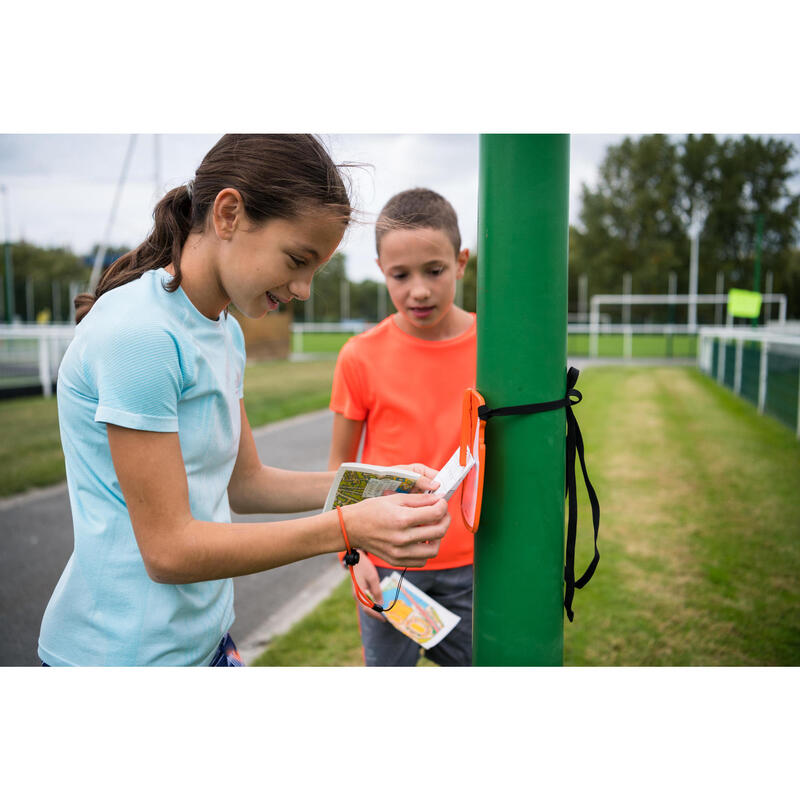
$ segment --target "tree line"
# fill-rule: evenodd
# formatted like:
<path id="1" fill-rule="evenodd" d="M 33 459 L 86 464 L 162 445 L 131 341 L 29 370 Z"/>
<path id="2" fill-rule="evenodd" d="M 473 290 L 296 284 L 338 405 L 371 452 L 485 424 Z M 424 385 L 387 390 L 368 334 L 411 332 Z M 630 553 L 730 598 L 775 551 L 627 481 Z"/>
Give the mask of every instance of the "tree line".
<path id="1" fill-rule="evenodd" d="M 797 153 L 793 143 L 774 137 L 691 135 L 679 138 L 658 134 L 625 139 L 618 145 L 609 147 L 601 164 L 596 188 L 583 185 L 578 225 L 570 227 L 569 251 L 570 277 L 570 308 L 576 308 L 579 276 L 587 275 L 589 295 L 622 292 L 622 275 L 630 273 L 633 293 L 667 293 L 669 272 L 676 273 L 678 293 L 689 293 L 690 234 L 694 224 L 699 229 L 698 292 L 712 294 L 716 291 L 718 273 L 723 276 L 724 288 L 765 289 L 767 274 L 772 273 L 772 291 L 787 294 L 789 317 L 800 315 L 800 252 L 798 248 L 800 194 L 792 191 L 790 183 L 797 173 L 790 164 Z M 756 286 L 757 258 L 760 262 L 760 278 Z"/>
<path id="2" fill-rule="evenodd" d="M 714 134 L 675 136 L 656 134 L 626 139 L 608 149 L 600 166 L 596 187 L 583 185 L 578 223 L 569 229 L 569 309 L 579 311 L 579 282 L 585 279 L 589 295 L 622 293 L 624 274 L 629 274 L 633 294 L 666 294 L 670 273 L 675 273 L 677 294 L 689 293 L 690 234 L 695 226 L 699 231 L 699 293 L 714 294 L 721 274 L 725 292 L 732 287 L 754 289 L 758 261 L 760 268 L 759 289 L 764 292 L 770 273 L 773 292 L 787 294 L 789 317 L 800 318 L 800 195 L 790 187 L 797 174 L 791 163 L 797 152 L 794 144 L 779 137 L 720 137 Z M 40 248 L 22 241 L 11 246 L 15 277 L 16 313 L 26 319 L 26 308 L 61 310 L 60 317 L 67 319 L 69 282 L 86 284 L 95 253 L 80 257 L 67 250 Z M 331 322 L 340 320 L 343 311 L 352 319 L 375 321 L 393 310 L 376 268 L 376 280 L 348 281 L 345 255 L 339 251 L 315 276 L 311 306 L 293 302 L 293 316 L 299 321 Z M 469 311 L 476 310 L 476 253 L 471 254 L 460 293 L 461 305 Z M 118 246 L 107 252 L 106 266 L 128 249 Z M 665 309 L 642 309 L 656 321 L 663 321 Z M 698 310 L 699 322 L 713 321 L 713 310 Z"/>

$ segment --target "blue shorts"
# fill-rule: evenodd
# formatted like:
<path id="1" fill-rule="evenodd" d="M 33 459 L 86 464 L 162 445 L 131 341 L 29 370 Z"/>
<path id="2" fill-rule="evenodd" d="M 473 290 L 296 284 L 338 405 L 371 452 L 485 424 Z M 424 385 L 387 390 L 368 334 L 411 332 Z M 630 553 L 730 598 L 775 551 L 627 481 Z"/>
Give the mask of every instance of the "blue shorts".
<path id="1" fill-rule="evenodd" d="M 448 569 L 409 571 L 405 575 L 413 584 L 461 618 L 458 624 L 440 643 L 425 651 L 425 656 L 439 666 L 472 666 L 472 623 L 473 565 Z M 419 659 L 421 647 L 410 638 L 401 633 L 388 622 L 375 619 L 364 612 L 361 604 L 357 602 L 359 609 L 359 622 L 366 666 L 415 666 Z M 380 580 L 396 570 L 376 566 Z M 391 603 L 394 595 L 390 593 L 382 598 L 385 604 Z"/>
<path id="2" fill-rule="evenodd" d="M 243 661 L 230 634 L 228 632 L 221 642 L 209 666 L 216 667 L 241 667 L 245 666 Z"/>
<path id="3" fill-rule="evenodd" d="M 229 634 L 226 634 L 214 655 L 211 662 L 208 666 L 221 667 L 243 667 L 244 663 L 239 654 L 235 644 Z M 50 667 L 45 662 L 41 662 L 42 667 Z"/>

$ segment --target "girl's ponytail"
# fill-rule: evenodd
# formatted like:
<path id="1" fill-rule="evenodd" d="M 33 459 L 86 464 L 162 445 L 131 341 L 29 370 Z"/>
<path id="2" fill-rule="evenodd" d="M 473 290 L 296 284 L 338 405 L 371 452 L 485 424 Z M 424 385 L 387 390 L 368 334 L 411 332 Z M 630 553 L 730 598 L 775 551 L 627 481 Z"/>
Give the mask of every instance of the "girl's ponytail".
<path id="1" fill-rule="evenodd" d="M 182 248 L 192 228 L 192 201 L 190 185 L 183 185 L 168 192 L 159 202 L 153 212 L 154 226 L 146 240 L 138 247 L 117 259 L 103 274 L 94 293 L 83 293 L 75 296 L 76 324 L 81 321 L 102 294 L 138 278 L 147 271 L 164 267 L 172 262 L 176 274 L 166 287 L 170 291 L 176 290 L 181 283 L 180 261 Z"/>

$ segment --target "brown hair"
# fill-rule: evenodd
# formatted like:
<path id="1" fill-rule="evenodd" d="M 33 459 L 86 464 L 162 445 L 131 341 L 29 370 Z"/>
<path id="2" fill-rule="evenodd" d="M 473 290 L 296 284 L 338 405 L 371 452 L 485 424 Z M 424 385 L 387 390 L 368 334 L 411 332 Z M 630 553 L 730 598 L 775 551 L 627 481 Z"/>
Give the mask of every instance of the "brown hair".
<path id="1" fill-rule="evenodd" d="M 376 224 L 376 250 L 380 256 L 380 244 L 384 235 L 392 230 L 427 228 L 443 231 L 453 244 L 456 254 L 460 252 L 461 241 L 456 212 L 450 203 L 441 195 L 431 190 L 423 188 L 415 188 L 395 194 L 385 205 L 379 214 Z"/>
<path id="2" fill-rule="evenodd" d="M 203 230 L 218 193 L 226 188 L 234 188 L 241 194 L 246 214 L 257 225 L 274 218 L 291 219 L 310 207 L 323 206 L 342 216 L 343 222 L 349 222 L 353 210 L 339 170 L 318 138 L 308 134 L 227 134 L 220 139 L 206 155 L 197 170 L 193 180 L 168 192 L 157 204 L 153 213 L 154 225 L 146 240 L 136 248 L 117 259 L 103 274 L 94 293 L 82 293 L 75 298 L 76 323 L 80 322 L 100 296 L 139 277 L 147 271 L 173 264 L 176 273 L 166 288 L 174 292 L 181 283 L 180 261 L 182 248 L 190 232 Z"/>

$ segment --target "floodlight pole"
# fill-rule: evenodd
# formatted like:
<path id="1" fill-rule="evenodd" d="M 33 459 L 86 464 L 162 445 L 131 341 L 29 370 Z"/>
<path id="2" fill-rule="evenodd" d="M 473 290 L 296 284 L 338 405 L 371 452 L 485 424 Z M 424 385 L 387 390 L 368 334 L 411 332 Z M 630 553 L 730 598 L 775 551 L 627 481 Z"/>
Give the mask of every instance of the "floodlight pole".
<path id="1" fill-rule="evenodd" d="M 563 397 L 566 386 L 569 137 L 565 135 L 492 135 L 480 137 L 480 170 L 477 308 L 478 330 L 477 387 L 490 407 L 543 402 Z M 481 521 L 475 542 L 474 627 L 474 663 L 478 666 L 560 666 L 563 662 L 564 498 L 565 494 L 565 411 L 560 410 L 537 414 L 494 418 L 488 423 L 486 433 L 487 456 Z"/>
<path id="2" fill-rule="evenodd" d="M 0 191 L 3 195 L 4 205 L 4 249 L 5 271 L 6 315 L 6 321 L 13 324 L 15 313 L 14 278 L 13 263 L 11 249 L 10 215 L 9 214 L 8 188 L 4 185 L 0 185 Z"/>
<path id="3" fill-rule="evenodd" d="M 131 134 L 128 147 L 113 201 L 112 206 L 103 238 L 98 247 L 90 276 L 88 291 L 94 293 L 102 273 L 106 253 L 108 249 L 110 238 L 119 204 L 136 143 L 137 134 Z"/>
<path id="4" fill-rule="evenodd" d="M 754 283 L 753 292 L 760 292 L 761 276 L 761 255 L 763 231 L 763 225 L 764 217 L 762 213 L 756 214 L 756 240 L 754 266 Z M 758 318 L 754 317 L 751 322 L 753 327 L 758 327 Z"/>

